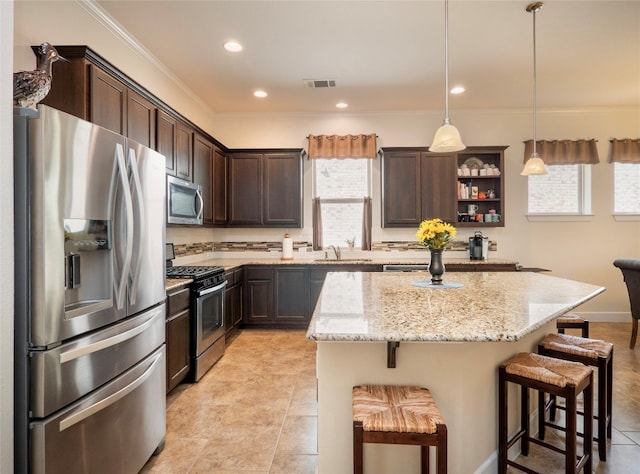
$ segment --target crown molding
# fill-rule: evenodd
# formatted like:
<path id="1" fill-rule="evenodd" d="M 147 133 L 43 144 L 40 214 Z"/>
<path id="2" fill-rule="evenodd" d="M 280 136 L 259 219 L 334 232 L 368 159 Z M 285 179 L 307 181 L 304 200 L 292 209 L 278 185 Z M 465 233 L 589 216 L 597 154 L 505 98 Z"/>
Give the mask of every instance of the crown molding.
<path id="1" fill-rule="evenodd" d="M 111 16 L 94 0 L 74 0 L 76 4 L 84 10 L 96 20 L 116 38 L 132 50 L 138 56 L 149 64 L 176 85 L 175 86 L 192 100 L 200 107 L 213 115 L 217 113 L 204 104 L 202 98 L 198 97 L 190 88 L 152 53 Z"/>

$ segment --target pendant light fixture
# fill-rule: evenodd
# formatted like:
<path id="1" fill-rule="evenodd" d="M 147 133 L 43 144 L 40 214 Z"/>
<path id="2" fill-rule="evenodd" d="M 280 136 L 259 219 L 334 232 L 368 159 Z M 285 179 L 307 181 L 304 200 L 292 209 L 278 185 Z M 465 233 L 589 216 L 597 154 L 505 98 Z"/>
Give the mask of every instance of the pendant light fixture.
<path id="1" fill-rule="evenodd" d="M 448 0 L 445 0 L 445 117 L 442 126 L 436 132 L 432 143 L 428 150 L 435 152 L 453 152 L 462 150 L 466 148 L 461 139 L 460 134 L 456 127 L 451 124 L 449 117 L 449 100 L 448 55 Z"/>
<path id="2" fill-rule="evenodd" d="M 536 13 L 543 7 L 543 2 L 535 2 L 530 4 L 526 7 L 526 11 L 533 14 L 533 150 L 531 155 L 526 162 L 521 174 L 522 176 L 539 175 L 543 175 L 547 174 L 544 162 L 537 153 L 536 148 Z"/>

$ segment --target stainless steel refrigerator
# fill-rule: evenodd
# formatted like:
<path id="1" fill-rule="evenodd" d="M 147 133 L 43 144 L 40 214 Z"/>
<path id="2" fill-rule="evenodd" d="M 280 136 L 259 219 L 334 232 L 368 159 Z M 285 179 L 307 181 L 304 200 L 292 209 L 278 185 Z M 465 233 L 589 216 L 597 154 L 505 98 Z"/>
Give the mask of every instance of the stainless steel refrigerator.
<path id="1" fill-rule="evenodd" d="M 14 108 L 15 230 L 15 473 L 137 473 L 155 450 L 162 448 L 165 434 L 165 288 L 164 281 L 165 157 L 106 129 L 46 106 L 38 106 L 38 110 Z"/>

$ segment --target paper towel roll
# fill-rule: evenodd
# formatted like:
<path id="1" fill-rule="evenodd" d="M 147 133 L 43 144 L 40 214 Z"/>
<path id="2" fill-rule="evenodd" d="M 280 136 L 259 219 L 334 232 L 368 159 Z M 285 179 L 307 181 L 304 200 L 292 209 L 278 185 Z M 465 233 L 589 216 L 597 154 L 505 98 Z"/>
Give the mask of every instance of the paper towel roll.
<path id="1" fill-rule="evenodd" d="M 293 260 L 293 242 L 291 238 L 290 239 L 289 234 L 285 234 L 282 244 L 282 260 Z"/>

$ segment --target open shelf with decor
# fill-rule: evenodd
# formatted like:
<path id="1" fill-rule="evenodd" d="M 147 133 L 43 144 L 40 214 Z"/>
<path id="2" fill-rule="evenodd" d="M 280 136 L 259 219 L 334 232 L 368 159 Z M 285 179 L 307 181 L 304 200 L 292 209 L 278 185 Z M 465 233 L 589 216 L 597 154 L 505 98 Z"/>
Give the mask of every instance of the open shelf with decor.
<path id="1" fill-rule="evenodd" d="M 505 222 L 504 207 L 504 151 L 507 146 L 488 146 L 486 147 L 468 147 L 456 154 L 457 168 L 457 225 L 461 227 L 503 227 Z"/>

